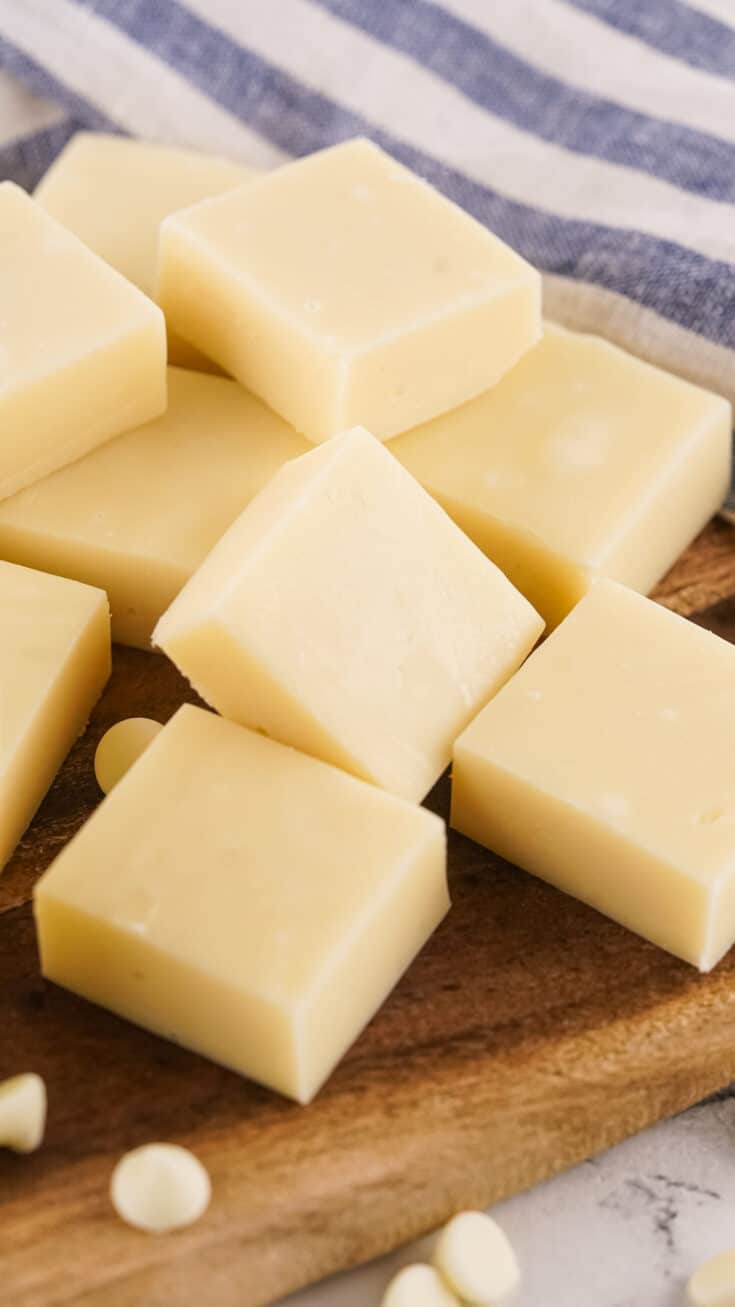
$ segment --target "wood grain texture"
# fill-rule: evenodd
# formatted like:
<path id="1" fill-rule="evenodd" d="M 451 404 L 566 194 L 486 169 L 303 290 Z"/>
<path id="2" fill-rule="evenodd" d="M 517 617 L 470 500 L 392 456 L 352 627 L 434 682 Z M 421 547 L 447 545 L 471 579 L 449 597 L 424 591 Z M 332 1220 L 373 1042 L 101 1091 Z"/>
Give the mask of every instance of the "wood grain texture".
<path id="1" fill-rule="evenodd" d="M 101 732 L 124 715 L 169 716 L 190 693 L 173 668 L 159 656 L 117 649 L 112 683 L 0 883 L 0 1076 L 34 1068 L 48 1079 L 50 1110 L 46 1144 L 32 1157 L 0 1156 L 0 1299 L 17 1307 L 180 1307 L 202 1299 L 219 1307 L 256 1307 L 330 1272 L 365 1261 L 437 1225 L 460 1206 L 485 1205 L 560 1170 L 698 1099 L 735 1077 L 735 956 L 706 977 L 456 835 L 449 841 L 453 908 L 446 921 L 313 1105 L 302 1109 L 41 981 L 29 900 L 35 879 L 98 801 L 91 760 Z M 122 1150 L 158 1138 L 194 1147 L 211 1171 L 215 1197 L 206 1218 L 190 1230 L 159 1240 L 132 1231 L 114 1217 L 106 1194 L 112 1168 Z M 690 614 L 708 608 L 704 623 L 735 639 L 735 532 L 719 522 L 706 531 L 656 592 L 662 603 Z M 447 778 L 430 797 L 431 806 L 447 815 Z"/>

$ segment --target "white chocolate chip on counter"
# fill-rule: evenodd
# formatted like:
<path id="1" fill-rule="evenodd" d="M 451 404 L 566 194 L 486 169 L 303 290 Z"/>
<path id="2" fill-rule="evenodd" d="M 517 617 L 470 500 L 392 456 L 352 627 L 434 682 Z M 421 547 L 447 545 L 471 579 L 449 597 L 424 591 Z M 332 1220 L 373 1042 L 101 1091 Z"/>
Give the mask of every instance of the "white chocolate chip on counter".
<path id="1" fill-rule="evenodd" d="M 484 1213 L 469 1211 L 456 1215 L 446 1226 L 439 1237 L 433 1256 L 434 1265 L 454 1292 L 471 1307 L 492 1307 L 505 1301 L 517 1288 L 520 1282 L 520 1272 L 513 1248 L 506 1236 L 494 1220 Z"/>
<path id="2" fill-rule="evenodd" d="M 699 1267 L 690 1278 L 687 1288 L 687 1300 L 691 1307 L 735 1307 L 735 1248 L 714 1256 Z"/>
<path id="3" fill-rule="evenodd" d="M 460 1307 L 458 1300 L 446 1285 L 437 1271 L 428 1265 L 414 1264 L 403 1269 L 391 1281 L 383 1297 L 381 1307 Z"/>
<path id="4" fill-rule="evenodd" d="M 150 1233 L 166 1233 L 192 1224 L 202 1216 L 211 1200 L 211 1184 L 207 1170 L 194 1154 L 181 1146 L 163 1143 L 153 1143 L 135 1149 L 123 1156 L 114 1169 L 111 1181 L 110 1196 L 117 1214 L 130 1225 Z"/>
<path id="5" fill-rule="evenodd" d="M 19 1075 L 0 1083 L 0 1146 L 22 1153 L 28 1153 L 38 1148 L 42 1140 L 45 1128 L 47 1101 L 45 1084 L 41 1077 L 33 1073 Z"/>
<path id="6" fill-rule="evenodd" d="M 104 735 L 99 743 L 95 754 L 94 765 L 95 775 L 101 790 L 106 794 L 116 785 L 147 748 L 162 728 L 160 723 L 154 720 L 142 717 L 136 717 L 123 720 L 112 726 Z"/>

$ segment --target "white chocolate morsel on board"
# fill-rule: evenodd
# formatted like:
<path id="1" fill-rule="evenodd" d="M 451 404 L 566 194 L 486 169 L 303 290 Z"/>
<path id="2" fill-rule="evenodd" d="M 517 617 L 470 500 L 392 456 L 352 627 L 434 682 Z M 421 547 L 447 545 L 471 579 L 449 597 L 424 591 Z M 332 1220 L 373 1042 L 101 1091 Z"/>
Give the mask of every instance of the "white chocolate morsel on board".
<path id="1" fill-rule="evenodd" d="M 45 1126 L 47 1106 L 46 1088 L 43 1079 L 35 1073 L 24 1073 L 0 1083 L 0 1147 L 23 1153 L 34 1151 L 42 1142 Z"/>
<path id="2" fill-rule="evenodd" d="M 698 1268 L 690 1278 L 687 1287 L 687 1303 L 692 1307 L 735 1307 L 735 1249 L 731 1249 L 712 1257 Z"/>
<path id="3" fill-rule="evenodd" d="M 477 221 L 369 141 L 358 138 L 297 160 L 227 194 L 172 215 L 161 224 L 158 296 L 171 327 L 206 352 L 316 444 L 358 423 L 383 440 L 449 409 L 490 387 L 538 338 L 540 331 L 540 278 L 538 272 Z"/>
<path id="4" fill-rule="evenodd" d="M 607 576 L 647 593 L 720 506 L 731 482 L 731 406 L 721 397 L 652 366 L 597 337 L 571 332 L 546 322 L 543 338 L 495 387 L 469 403 L 397 438 L 390 450 L 536 607 L 550 626 L 558 624 L 598 576 Z"/>
<path id="5" fill-rule="evenodd" d="M 382 1300 L 381 1307 L 460 1307 L 459 1300 L 447 1286 L 435 1269 L 427 1265 L 415 1264 L 404 1268 L 393 1279 L 388 1286 Z"/>
<path id="6" fill-rule="evenodd" d="M 434 1264 L 446 1282 L 463 1302 L 473 1307 L 493 1307 L 506 1301 L 516 1290 L 520 1282 L 520 1272 L 514 1251 L 507 1237 L 491 1216 L 481 1212 L 467 1211 L 457 1215 L 445 1226 L 438 1239 L 433 1258 Z"/>
<path id="7" fill-rule="evenodd" d="M 166 408 L 166 340 L 163 314 L 155 304 L 51 217 L 18 186 L 2 181 L 0 191 L 0 500 L 80 457 L 122 431 L 160 415 Z"/>
<path id="8" fill-rule="evenodd" d="M 0 503 L 0 557 L 101 587 L 108 594 L 112 616 L 112 636 L 115 641 L 149 650 L 152 630 L 173 599 L 232 522 L 285 461 L 311 448 L 295 431 L 235 382 L 177 368 L 168 368 L 169 407 L 160 418 L 129 430 L 86 456 Z"/>
<path id="9" fill-rule="evenodd" d="M 189 149 L 142 141 L 102 132 L 78 132 L 63 149 L 37 186 L 34 196 L 44 209 L 82 240 L 92 250 L 150 296 L 154 298 L 159 227 L 162 220 L 175 211 L 242 185 L 255 175 L 254 170 L 231 160 Z M 169 360 L 192 368 L 208 361 L 194 358 L 195 350 L 169 332 Z"/>
<path id="10" fill-rule="evenodd" d="M 205 699 L 222 714 L 406 798 L 420 802 L 448 765 L 455 737 L 519 666 L 542 632 L 543 621 L 523 597 L 370 433 L 357 427 L 286 464 L 236 520 L 161 619 L 152 637 Z"/>
<path id="11" fill-rule="evenodd" d="M 191 1225 L 205 1213 L 211 1199 L 211 1184 L 207 1170 L 195 1155 L 181 1146 L 164 1143 L 152 1143 L 135 1149 L 123 1156 L 114 1169 L 110 1189 L 111 1200 L 118 1215 L 129 1224 L 148 1233 L 162 1234 Z"/>
<path id="12" fill-rule="evenodd" d="M 162 728 L 160 722 L 147 718 L 138 717 L 123 720 L 110 727 L 98 744 L 94 761 L 95 776 L 102 791 L 106 794 L 117 784 L 149 745 Z"/>

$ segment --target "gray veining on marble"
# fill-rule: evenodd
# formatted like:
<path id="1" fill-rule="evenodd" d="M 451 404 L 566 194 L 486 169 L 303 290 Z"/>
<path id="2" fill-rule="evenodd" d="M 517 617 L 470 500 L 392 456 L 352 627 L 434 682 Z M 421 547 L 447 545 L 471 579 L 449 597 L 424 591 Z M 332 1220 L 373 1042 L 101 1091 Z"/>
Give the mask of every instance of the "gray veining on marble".
<path id="1" fill-rule="evenodd" d="M 497 1206 L 492 1212 L 512 1239 L 523 1268 L 525 1281 L 513 1307 L 683 1307 L 687 1277 L 704 1259 L 735 1245 L 735 1095 L 729 1090 L 703 1105 L 658 1126 L 557 1178 Z M 289 1298 L 281 1307 L 378 1307 L 387 1280 L 401 1266 L 427 1257 L 432 1241 L 427 1239 L 382 1261 Z"/>

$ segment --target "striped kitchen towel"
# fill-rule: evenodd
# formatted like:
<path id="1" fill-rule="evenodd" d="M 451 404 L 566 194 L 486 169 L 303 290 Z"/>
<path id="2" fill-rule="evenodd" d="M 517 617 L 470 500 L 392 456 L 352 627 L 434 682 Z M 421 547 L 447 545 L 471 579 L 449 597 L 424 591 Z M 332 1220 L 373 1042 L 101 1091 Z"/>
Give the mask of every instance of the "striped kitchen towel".
<path id="1" fill-rule="evenodd" d="M 0 172 L 31 188 L 61 146 L 78 127 L 112 130 L 209 149 L 266 167 L 358 133 L 367 134 L 438 186 L 544 271 L 547 313 L 568 325 L 598 331 L 640 355 L 735 398 L 735 0 L 378 0 L 0 0 Z"/>

